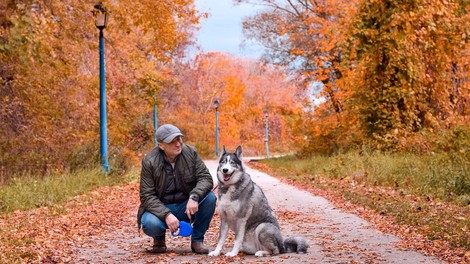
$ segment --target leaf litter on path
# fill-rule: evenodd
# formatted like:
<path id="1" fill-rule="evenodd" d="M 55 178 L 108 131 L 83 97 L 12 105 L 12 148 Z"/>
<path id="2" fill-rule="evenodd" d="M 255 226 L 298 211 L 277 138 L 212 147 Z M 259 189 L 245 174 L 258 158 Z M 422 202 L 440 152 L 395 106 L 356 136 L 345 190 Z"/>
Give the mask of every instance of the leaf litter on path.
<path id="1" fill-rule="evenodd" d="M 136 224 L 136 213 L 139 202 L 138 193 L 139 185 L 134 182 L 112 187 L 102 187 L 88 194 L 79 196 L 60 206 L 48 207 L 2 215 L 0 219 L 1 236 L 0 241 L 0 262 L 16 261 L 34 263 L 224 263 L 290 263 L 294 262 L 309 263 L 441 263 L 438 259 L 425 256 L 419 253 L 400 249 L 393 245 L 400 240 L 396 237 L 376 231 L 368 222 L 354 215 L 340 211 L 325 199 L 293 187 L 265 174 L 247 167 L 253 179 L 264 191 L 279 220 L 284 237 L 300 235 L 309 239 L 310 247 L 307 254 L 285 254 L 260 258 L 243 254 L 233 258 L 198 255 L 191 252 L 189 238 L 167 236 L 167 253 L 158 255 L 146 253 L 145 248 L 151 246 L 153 240 L 142 233 L 139 237 Z M 220 218 L 216 212 L 204 242 L 212 249 L 216 247 Z M 206 161 L 211 173 L 215 175 L 217 161 Z M 224 253 L 229 251 L 233 245 L 232 233 L 224 247 Z"/>

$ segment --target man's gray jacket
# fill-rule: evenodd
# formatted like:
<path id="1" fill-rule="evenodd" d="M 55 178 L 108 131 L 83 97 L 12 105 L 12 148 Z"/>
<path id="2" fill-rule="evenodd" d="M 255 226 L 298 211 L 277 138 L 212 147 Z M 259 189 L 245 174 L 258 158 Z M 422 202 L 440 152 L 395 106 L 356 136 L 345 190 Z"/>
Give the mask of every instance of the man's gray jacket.
<path id="1" fill-rule="evenodd" d="M 164 186 L 166 174 L 164 167 L 164 152 L 157 147 L 148 154 L 142 159 L 142 169 L 140 179 L 140 199 L 141 203 L 138 210 L 137 219 L 139 231 L 141 226 L 141 218 L 144 212 L 147 211 L 155 215 L 163 221 L 170 212 L 170 211 L 160 200 L 163 196 L 166 186 Z M 183 144 L 182 150 L 181 154 L 176 157 L 174 169 L 175 175 L 180 178 L 183 190 L 189 196 L 196 193 L 202 199 L 213 187 L 213 178 L 194 147 Z"/>

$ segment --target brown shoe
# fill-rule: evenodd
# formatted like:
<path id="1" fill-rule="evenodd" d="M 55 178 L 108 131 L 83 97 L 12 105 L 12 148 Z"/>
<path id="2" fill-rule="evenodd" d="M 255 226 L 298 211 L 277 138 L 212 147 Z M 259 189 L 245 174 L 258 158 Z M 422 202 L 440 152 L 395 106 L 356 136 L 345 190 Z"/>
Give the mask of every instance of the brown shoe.
<path id="1" fill-rule="evenodd" d="M 148 248 L 147 251 L 150 253 L 165 253 L 167 249 L 166 247 L 165 240 L 158 240 L 154 239 L 154 244 L 152 248 Z"/>
<path id="2" fill-rule="evenodd" d="M 191 246 L 192 252 L 194 252 L 198 254 L 207 254 L 209 253 L 209 249 L 202 243 L 204 242 L 191 242 Z"/>

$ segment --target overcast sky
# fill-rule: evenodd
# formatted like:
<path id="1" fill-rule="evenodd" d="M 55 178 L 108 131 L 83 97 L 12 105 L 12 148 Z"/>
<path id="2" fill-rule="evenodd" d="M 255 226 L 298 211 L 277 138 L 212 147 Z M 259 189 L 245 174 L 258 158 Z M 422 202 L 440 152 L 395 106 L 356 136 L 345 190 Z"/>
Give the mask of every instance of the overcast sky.
<path id="1" fill-rule="evenodd" d="M 209 13 L 208 19 L 201 21 L 201 29 L 197 36 L 197 42 L 202 48 L 204 52 L 215 51 L 228 52 L 241 57 L 245 57 L 258 58 L 261 54 L 261 48 L 258 47 L 252 44 L 243 48 L 240 46 L 243 40 L 242 27 L 242 22 L 243 18 L 256 13 L 256 9 L 254 6 L 246 4 L 236 5 L 235 6 L 231 0 L 195 0 L 196 5 L 198 10 Z"/>

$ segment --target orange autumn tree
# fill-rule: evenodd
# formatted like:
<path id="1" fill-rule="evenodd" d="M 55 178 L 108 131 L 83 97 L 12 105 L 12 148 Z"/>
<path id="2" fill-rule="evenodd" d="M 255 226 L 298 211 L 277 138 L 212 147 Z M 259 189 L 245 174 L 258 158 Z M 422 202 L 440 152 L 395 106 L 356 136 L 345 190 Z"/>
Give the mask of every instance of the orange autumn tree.
<path id="1" fill-rule="evenodd" d="M 215 137 L 215 110 L 213 104 L 214 99 L 220 100 L 219 113 L 219 126 L 220 146 L 225 145 L 230 148 L 234 148 L 238 145 L 243 145 L 245 154 L 250 155 L 256 155 L 264 153 L 265 122 L 263 111 L 267 107 L 269 111 L 270 133 L 270 143 L 273 152 L 283 152 L 295 149 L 293 128 L 296 117 L 300 117 L 301 109 L 297 84 L 285 74 L 285 70 L 281 67 L 262 64 L 256 61 L 236 58 L 228 54 L 214 52 L 205 54 L 199 54 L 186 64 L 179 65 L 175 70 L 178 74 L 178 88 L 175 92 L 172 103 L 160 111 L 160 119 L 163 123 L 172 122 L 177 124 L 184 130 L 188 142 L 196 145 L 201 153 L 214 155 Z"/>
<path id="2" fill-rule="evenodd" d="M 0 3 L 0 102 L 3 106 L 0 110 L 0 155 L 1 179 L 7 178 L 8 174 L 24 171 L 31 171 L 37 174 L 70 168 L 88 163 L 96 165 L 99 131 L 98 100 L 99 96 L 98 45 L 98 34 L 91 11 L 96 2 L 75 0 L 51 1 L 7 0 Z M 184 54 L 185 47 L 192 43 L 193 33 L 201 16 L 195 9 L 193 1 L 184 0 L 142 1 L 135 2 L 119 1 L 102 1 L 110 13 L 108 28 L 104 30 L 108 105 L 108 136 L 111 158 L 122 153 L 132 142 L 128 141 L 129 137 L 138 127 L 140 118 L 151 106 L 148 102 L 148 94 L 161 88 L 154 83 L 169 83 L 167 69 L 173 60 Z"/>
<path id="3" fill-rule="evenodd" d="M 341 148 L 346 148 L 350 144 L 351 132 L 357 134 L 356 116 L 345 107 L 350 93 L 347 86 L 341 85 L 343 56 L 343 52 L 349 21 L 358 6 L 358 1 L 331 0 L 321 1 L 310 1 L 288 0 L 282 1 L 260 0 L 240 0 L 234 2 L 246 2 L 260 5 L 266 7 L 260 13 L 244 21 L 244 32 L 247 38 L 261 43 L 268 50 L 263 59 L 282 65 L 289 65 L 291 70 L 302 75 L 302 79 L 305 83 L 305 109 L 311 109 L 305 112 L 304 122 L 300 123 L 299 130 L 304 131 L 308 139 L 304 147 L 304 154 L 314 151 L 330 153 Z"/>
<path id="4" fill-rule="evenodd" d="M 365 0 L 361 5 L 351 31 L 350 55 L 345 66 L 349 68 L 350 84 L 354 88 L 352 101 L 360 115 L 361 124 L 366 134 L 375 141 L 380 149 L 394 149 L 407 146 L 407 138 L 425 129 L 447 129 L 458 123 L 468 125 L 469 81 L 470 53 L 468 32 L 470 17 L 467 1 L 416 0 L 412 1 L 373 1 Z"/>

